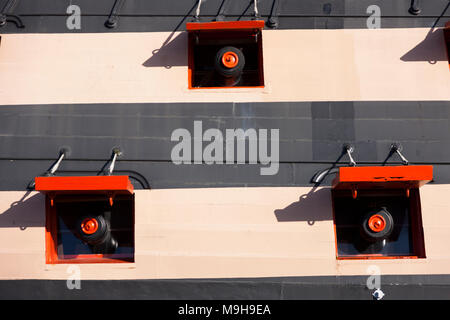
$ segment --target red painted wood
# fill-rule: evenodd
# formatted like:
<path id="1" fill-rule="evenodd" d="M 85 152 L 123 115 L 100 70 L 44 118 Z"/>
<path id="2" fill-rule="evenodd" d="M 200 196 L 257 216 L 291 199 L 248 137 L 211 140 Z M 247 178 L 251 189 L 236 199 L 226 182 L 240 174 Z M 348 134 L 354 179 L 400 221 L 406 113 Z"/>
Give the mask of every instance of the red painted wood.
<path id="1" fill-rule="evenodd" d="M 191 22 L 186 24 L 186 30 L 189 32 L 193 31 L 208 30 L 232 30 L 255 29 L 263 29 L 265 22 L 262 20 L 252 20 L 250 21 L 221 21 L 201 23 L 199 22 Z"/>
<path id="2" fill-rule="evenodd" d="M 43 192 L 52 192 L 56 193 L 61 192 L 88 191 L 120 191 L 132 194 L 134 189 L 130 181 L 128 176 L 65 176 L 67 177 L 58 176 L 56 177 L 35 177 L 35 190 Z"/>
<path id="3" fill-rule="evenodd" d="M 384 166 L 362 167 L 340 167 L 339 172 L 333 183 L 333 188 L 338 189 L 370 189 L 379 187 L 386 188 L 418 188 L 427 183 L 433 179 L 433 166 L 429 165 L 422 166 Z"/>

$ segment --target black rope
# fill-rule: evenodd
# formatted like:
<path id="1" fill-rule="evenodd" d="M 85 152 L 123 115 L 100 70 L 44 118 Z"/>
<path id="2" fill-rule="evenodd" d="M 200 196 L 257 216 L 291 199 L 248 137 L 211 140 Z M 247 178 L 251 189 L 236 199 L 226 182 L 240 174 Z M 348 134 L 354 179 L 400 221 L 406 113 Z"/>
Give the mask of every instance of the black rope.
<path id="1" fill-rule="evenodd" d="M 105 26 L 109 28 L 116 28 L 118 24 L 120 10 L 125 2 L 125 0 L 116 0 L 109 16 L 106 22 L 105 21 Z"/>
<path id="2" fill-rule="evenodd" d="M 219 8 L 219 10 L 215 18 L 215 21 L 224 21 L 225 19 L 225 13 L 229 6 L 230 0 L 222 0 L 222 2 Z"/>
<path id="3" fill-rule="evenodd" d="M 408 11 L 409 11 L 410 14 L 415 15 L 419 15 L 421 13 L 420 2 L 419 0 L 411 0 L 411 5 Z"/>
<path id="4" fill-rule="evenodd" d="M 2 9 L 2 10 L 0 14 L 0 27 L 4 26 L 9 21 L 14 22 L 18 28 L 24 28 L 24 26 L 20 17 L 20 16 L 12 14 L 14 9 L 16 6 L 19 0 L 9 0 Z M 16 20 L 11 20 L 7 18 L 13 18 Z"/>
<path id="5" fill-rule="evenodd" d="M 272 6 L 271 9 L 270 14 L 266 23 L 267 26 L 271 28 L 277 28 L 279 24 L 279 18 L 278 20 L 279 10 L 279 4 L 280 0 L 273 0 Z"/>

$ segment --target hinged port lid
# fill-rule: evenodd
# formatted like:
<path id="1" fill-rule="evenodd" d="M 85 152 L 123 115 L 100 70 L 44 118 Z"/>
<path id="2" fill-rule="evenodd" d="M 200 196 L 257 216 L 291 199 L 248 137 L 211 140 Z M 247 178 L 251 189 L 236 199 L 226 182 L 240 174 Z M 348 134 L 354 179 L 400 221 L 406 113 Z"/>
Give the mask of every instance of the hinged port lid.
<path id="1" fill-rule="evenodd" d="M 224 30 L 234 30 L 257 29 L 263 29 L 265 22 L 262 20 L 252 20 L 250 21 L 223 21 L 207 22 L 203 23 L 199 22 L 191 22 L 186 24 L 186 29 L 188 32 L 197 31 L 209 31 L 213 30 L 217 31 Z"/>
<path id="2" fill-rule="evenodd" d="M 407 189 L 412 188 L 419 188 L 433 179 L 433 166 L 429 165 L 424 165 L 422 166 L 382 166 L 360 167 L 340 167 L 337 175 L 332 184 L 334 189 L 372 189 L 379 188 L 394 189 L 403 188 Z"/>
<path id="3" fill-rule="evenodd" d="M 46 193 L 50 192 L 55 193 L 79 193 L 102 192 L 111 192 L 132 194 L 134 190 L 133 186 L 130 181 L 128 176 L 53 176 L 49 177 L 35 177 L 35 190 Z"/>

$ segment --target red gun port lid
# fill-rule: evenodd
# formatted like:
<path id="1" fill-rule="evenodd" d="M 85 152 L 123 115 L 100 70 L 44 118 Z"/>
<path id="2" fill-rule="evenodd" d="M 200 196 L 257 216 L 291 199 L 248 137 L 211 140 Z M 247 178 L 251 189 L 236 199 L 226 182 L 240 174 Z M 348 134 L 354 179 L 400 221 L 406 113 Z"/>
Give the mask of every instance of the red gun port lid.
<path id="1" fill-rule="evenodd" d="M 263 29 L 265 24 L 264 20 L 251 20 L 247 21 L 225 21 L 203 22 L 205 23 L 197 22 L 190 22 L 186 24 L 186 29 L 188 32 L 197 31 L 209 31 L 214 30 L 218 31 L 223 30 L 246 30 Z"/>
<path id="2" fill-rule="evenodd" d="M 340 167 L 337 175 L 332 184 L 334 189 L 354 189 L 389 188 L 389 189 L 398 188 L 419 188 L 433 179 L 433 166 L 429 165 L 424 165 L 422 166 L 383 166 L 361 167 Z"/>
<path id="3" fill-rule="evenodd" d="M 130 181 L 128 176 L 53 176 L 49 177 L 35 177 L 35 190 L 43 192 L 52 192 L 61 193 L 65 192 L 69 193 L 80 192 L 87 192 L 92 191 L 105 192 L 112 191 L 132 194 L 134 189 Z"/>
<path id="4" fill-rule="evenodd" d="M 53 176 L 49 177 L 35 177 L 35 190 L 47 194 L 50 198 L 51 207 L 54 203 L 54 199 L 57 195 L 78 194 L 105 194 L 109 200 L 111 207 L 113 204 L 114 197 L 119 194 L 133 194 L 134 188 L 130 181 L 128 176 Z"/>

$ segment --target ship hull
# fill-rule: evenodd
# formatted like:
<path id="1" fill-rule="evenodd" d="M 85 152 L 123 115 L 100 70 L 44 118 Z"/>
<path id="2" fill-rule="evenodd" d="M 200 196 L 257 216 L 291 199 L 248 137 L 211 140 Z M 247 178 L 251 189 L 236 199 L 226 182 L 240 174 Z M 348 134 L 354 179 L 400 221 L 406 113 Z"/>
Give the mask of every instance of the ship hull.
<path id="1" fill-rule="evenodd" d="M 366 288 L 367 276 L 342 276 L 330 277 L 307 277 L 261 278 L 215 279 L 142 280 L 87 280 L 80 283 L 80 290 L 71 290 L 67 288 L 67 280 L 6 280 L 0 281 L 0 299 L 64 299 L 102 300 L 106 299 L 135 300 L 261 300 L 373 300 L 373 290 Z M 446 275 L 396 276 L 382 276 L 381 289 L 385 295 L 383 300 L 445 300 L 450 299 L 450 277 Z"/>
<path id="2" fill-rule="evenodd" d="M 450 299 L 450 215 L 450 99 L 449 58 L 443 30 L 449 1 L 434 0 L 419 18 L 407 13 L 411 1 L 377 1 L 381 7 L 381 25 L 375 26 L 368 1 L 284 1 L 278 18 L 279 27 L 267 27 L 260 33 L 262 83 L 256 87 L 199 89 L 191 86 L 192 61 L 185 24 L 194 13 L 197 1 L 138 1 L 125 3 L 116 29 L 104 27 L 111 0 L 101 0 L 81 6 L 81 28 L 68 28 L 73 18 L 62 3 L 49 7 L 48 2 L 36 0 L 35 6 L 20 2 L 16 17 L 22 15 L 25 28 L 9 21 L 0 30 L 0 255 L 0 299 L 371 299 L 375 288 L 380 288 L 388 299 Z M 336 172 L 330 172 L 320 182 L 314 180 L 318 173 L 351 164 L 342 147 L 351 143 L 357 166 L 398 166 L 406 163 L 391 150 L 393 143 L 400 144 L 409 164 L 433 166 L 433 180 L 413 193 L 419 205 L 417 229 L 423 238 L 420 255 L 406 254 L 341 260 L 337 244 L 332 185 Z M 128 176 L 134 188 L 131 209 L 133 253 L 126 261 L 78 263 L 49 259 L 52 243 L 51 219 L 54 194 L 34 191 L 34 178 L 44 175 L 69 176 L 104 176 L 112 150 L 121 150 L 111 174 Z M 238 159 L 236 145 L 221 144 L 214 152 L 233 157 L 212 160 L 206 131 L 224 139 L 230 129 L 255 134 L 256 139 L 245 141 L 243 159 Z M 227 20 L 252 19 L 249 7 L 240 0 L 227 8 Z M 221 1 L 211 0 L 204 3 L 202 20 L 213 20 Z M 181 141 L 175 132 L 187 132 L 188 158 L 178 159 L 175 151 Z M 269 1 L 261 3 L 262 20 L 273 14 Z M 62 149 L 65 153 L 57 169 L 53 167 Z M 250 154 L 251 146 L 270 153 Z M 270 139 L 259 139 L 265 131 Z"/>

